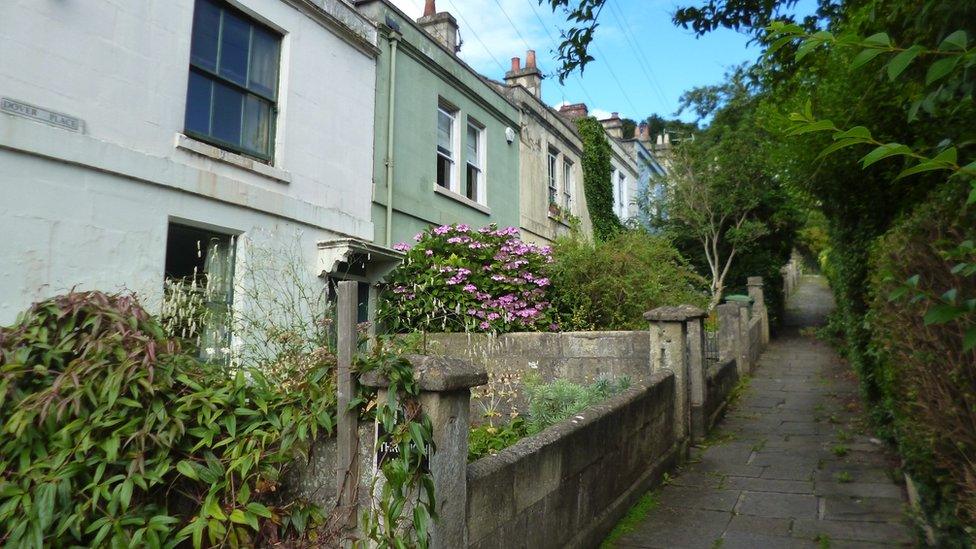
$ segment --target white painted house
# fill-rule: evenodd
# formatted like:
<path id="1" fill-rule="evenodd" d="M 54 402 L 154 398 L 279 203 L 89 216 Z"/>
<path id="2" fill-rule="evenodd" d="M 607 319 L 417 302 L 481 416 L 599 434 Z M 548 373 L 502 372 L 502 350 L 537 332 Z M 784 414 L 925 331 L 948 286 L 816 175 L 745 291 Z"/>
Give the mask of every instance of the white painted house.
<path id="1" fill-rule="evenodd" d="M 618 113 L 613 112 L 610 118 L 600 120 L 607 134 L 612 153 L 611 161 L 612 169 L 612 190 L 614 199 L 613 208 L 615 213 L 622 222 L 627 222 L 635 218 L 638 214 L 637 196 L 640 171 L 637 161 L 628 144 L 624 141 L 623 130 L 623 121 L 619 117 Z"/>
<path id="2" fill-rule="evenodd" d="M 355 272 L 351 278 L 370 279 L 370 266 L 352 267 L 358 259 L 386 257 L 366 244 L 375 233 L 370 217 L 377 28 L 343 0 L 11 0 L 3 4 L 0 28 L 0 325 L 7 324 L 33 301 L 71 289 L 136 290 L 150 303 L 162 297 L 164 276 L 214 268 L 208 249 L 233 252 L 235 244 L 259 232 L 279 245 L 296 247 L 314 280 L 337 268 Z"/>

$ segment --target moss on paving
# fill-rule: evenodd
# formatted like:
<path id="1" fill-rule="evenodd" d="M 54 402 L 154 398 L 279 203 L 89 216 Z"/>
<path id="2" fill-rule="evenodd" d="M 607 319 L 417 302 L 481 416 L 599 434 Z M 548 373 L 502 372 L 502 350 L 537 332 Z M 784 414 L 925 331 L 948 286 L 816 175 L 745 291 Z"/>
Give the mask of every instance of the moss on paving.
<path id="1" fill-rule="evenodd" d="M 612 549 L 615 543 L 618 539 L 634 530 L 637 526 L 645 520 L 649 513 L 658 507 L 660 503 L 660 496 L 657 490 L 647 492 L 636 504 L 631 507 L 606 538 L 601 545 L 601 549 Z"/>

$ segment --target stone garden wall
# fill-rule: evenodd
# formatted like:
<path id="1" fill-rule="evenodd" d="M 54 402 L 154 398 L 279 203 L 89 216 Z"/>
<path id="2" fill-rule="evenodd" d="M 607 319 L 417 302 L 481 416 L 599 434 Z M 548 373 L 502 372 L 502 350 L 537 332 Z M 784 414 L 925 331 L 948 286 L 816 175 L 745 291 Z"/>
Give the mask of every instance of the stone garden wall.
<path id="1" fill-rule="evenodd" d="M 740 378 L 735 359 L 731 358 L 724 361 L 719 361 L 712 364 L 707 368 L 706 389 L 706 394 L 704 406 L 704 416 L 707 429 L 711 429 L 723 414 L 729 397 Z"/>
<path id="2" fill-rule="evenodd" d="M 425 354 L 470 360 L 487 371 L 492 386 L 499 384 L 521 386 L 521 379 L 528 375 L 535 375 L 543 382 L 563 379 L 586 385 L 600 378 L 616 379 L 627 378 L 635 385 L 644 381 L 650 376 L 648 331 L 606 331 L 550 333 L 532 332 L 509 333 L 496 336 L 485 334 L 440 333 L 426 335 Z M 500 400 L 484 396 L 484 390 L 473 389 L 474 397 L 471 402 L 471 421 L 476 424 L 482 422 L 488 407 L 505 417 L 514 410 L 524 411 L 528 405 L 524 391 L 518 391 Z"/>
<path id="3" fill-rule="evenodd" d="M 669 470 L 686 457 L 688 446 L 703 438 L 722 413 L 738 381 L 751 372 L 769 339 L 768 316 L 762 292 L 762 279 L 754 277 L 748 281 L 750 300 L 719 305 L 718 361 L 705 359 L 704 311 L 691 306 L 660 307 L 643 315 L 650 325 L 647 331 L 611 332 L 516 333 L 496 337 L 480 334 L 428 334 L 423 355 L 408 357 L 414 367 L 422 405 L 431 422 L 435 451 L 429 460 L 440 518 L 431 525 L 431 549 L 474 547 L 596 547 L 626 511 Z M 600 377 L 631 378 L 632 388 L 493 455 L 467 464 L 469 428 L 480 416 L 471 396 L 494 377 L 535 372 L 545 383 L 559 378 L 586 384 Z M 318 449 L 293 482 L 300 495 L 328 502 L 336 486 L 338 463 L 357 463 L 360 487 L 372 467 L 372 436 L 351 412 L 344 428 L 340 421 L 338 431 L 352 437 L 343 445 L 341 436 L 334 452 L 328 444 Z M 378 398 L 385 398 L 386 381 L 374 372 L 360 377 L 359 383 L 379 390 Z M 339 501 L 346 501 L 352 518 L 363 499 L 351 485 Z M 345 334 L 351 358 L 353 336 Z"/>
<path id="4" fill-rule="evenodd" d="M 465 358 L 485 367 L 490 376 L 518 371 L 534 371 L 545 381 L 564 379 L 579 383 L 588 383 L 599 377 L 616 379 L 626 376 L 636 383 L 644 380 L 648 375 L 649 336 L 646 330 L 636 331 L 605 331 L 548 333 L 534 332 L 523 332 L 498 335 L 446 333 L 428 334 L 426 338 L 426 354 Z"/>
<path id="5" fill-rule="evenodd" d="M 494 456 L 488 456 L 468 465 L 467 533 L 469 547 L 595 547 L 626 511 L 675 464 L 679 456 L 679 443 L 674 429 L 675 377 L 669 372 L 659 372 L 605 403 L 591 407 L 572 419 L 553 426 L 534 436 L 522 440 Z"/>

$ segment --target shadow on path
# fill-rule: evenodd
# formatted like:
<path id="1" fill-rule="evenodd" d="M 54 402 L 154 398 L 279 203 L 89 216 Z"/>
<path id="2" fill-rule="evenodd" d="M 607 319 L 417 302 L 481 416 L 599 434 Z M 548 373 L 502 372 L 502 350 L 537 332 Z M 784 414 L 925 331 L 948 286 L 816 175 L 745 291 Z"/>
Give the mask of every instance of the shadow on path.
<path id="1" fill-rule="evenodd" d="M 886 547 L 913 545 L 914 535 L 905 514 L 906 502 L 902 487 L 894 481 L 892 462 L 881 443 L 867 434 L 859 403 L 856 380 L 830 347 L 808 335 L 801 335 L 801 328 L 822 325 L 833 306 L 833 297 L 821 276 L 806 276 L 787 308 L 785 335 L 772 341 L 761 357 L 745 392 L 705 443 L 693 449 L 690 462 L 658 492 L 657 504 L 642 522 L 615 542 L 614 547 L 667 548 Z"/>

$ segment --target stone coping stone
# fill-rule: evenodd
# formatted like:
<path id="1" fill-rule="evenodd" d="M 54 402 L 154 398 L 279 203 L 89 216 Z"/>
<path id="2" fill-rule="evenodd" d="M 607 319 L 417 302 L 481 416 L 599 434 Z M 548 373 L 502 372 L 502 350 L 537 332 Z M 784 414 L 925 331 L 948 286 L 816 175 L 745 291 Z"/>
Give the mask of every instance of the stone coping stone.
<path id="1" fill-rule="evenodd" d="M 640 398 L 650 389 L 674 376 L 672 371 L 659 371 L 651 374 L 648 379 L 630 388 L 602 403 L 596 404 L 561 422 L 555 424 L 534 435 L 524 438 L 495 454 L 486 456 L 468 464 L 467 473 L 469 481 L 487 476 L 524 458 L 540 451 L 545 447 L 574 432 L 583 429 L 620 408 Z"/>
<path id="2" fill-rule="evenodd" d="M 644 318 L 649 321 L 656 322 L 662 321 L 671 322 L 683 322 L 689 320 L 700 318 L 704 318 L 708 315 L 703 309 L 690 305 L 679 305 L 677 306 L 663 306 L 644 313 Z"/>
<path id="3" fill-rule="evenodd" d="M 484 366 L 476 364 L 472 361 L 456 358 L 420 355 L 408 355 L 404 357 L 412 364 L 416 380 L 421 390 L 431 392 L 445 392 L 464 389 L 487 384 L 488 380 L 488 375 Z M 377 372 L 367 372 L 361 376 L 360 383 L 366 387 L 383 388 L 390 386 L 388 380 Z"/>
<path id="4" fill-rule="evenodd" d="M 727 368 L 735 368 L 735 358 L 729 358 L 725 360 L 717 362 L 713 362 L 707 366 L 706 373 L 706 377 L 710 379 L 719 376 Z"/>

